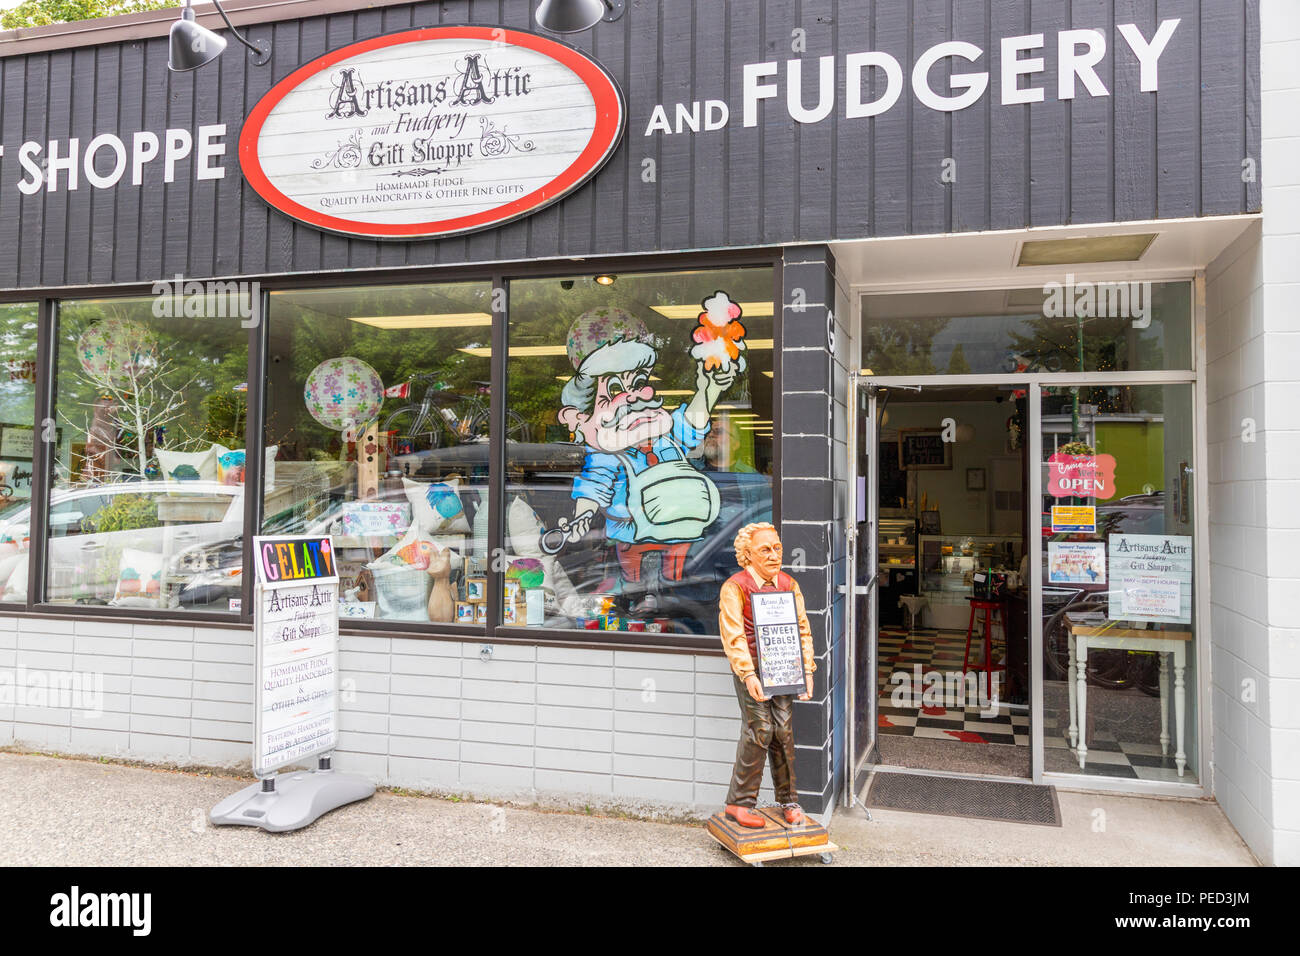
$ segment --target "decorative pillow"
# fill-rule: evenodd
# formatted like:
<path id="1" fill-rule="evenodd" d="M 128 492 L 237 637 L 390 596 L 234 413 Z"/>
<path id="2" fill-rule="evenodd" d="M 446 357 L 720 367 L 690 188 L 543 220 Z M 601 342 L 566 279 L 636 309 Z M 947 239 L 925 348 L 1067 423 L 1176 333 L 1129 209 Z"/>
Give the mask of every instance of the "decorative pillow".
<path id="1" fill-rule="evenodd" d="M 127 607 L 155 607 L 159 605 L 160 590 L 164 556 L 159 553 L 140 551 L 127 548 L 122 553 L 114 599 L 110 602 L 112 606 Z"/>
<path id="2" fill-rule="evenodd" d="M 172 484 L 188 481 L 217 481 L 217 468 L 216 445 L 204 451 L 194 453 L 158 449 L 156 453 L 165 484 Z"/>
<path id="3" fill-rule="evenodd" d="M 228 485 L 244 483 L 246 470 L 246 449 L 230 449 L 218 443 L 214 443 L 210 450 L 214 457 L 214 462 L 211 474 L 203 477 Z M 264 448 L 264 487 L 267 492 L 275 488 L 275 464 L 278 453 L 278 444 Z"/>
<path id="4" fill-rule="evenodd" d="M 403 484 L 406 495 L 412 506 L 414 523 L 428 534 L 470 533 L 470 528 L 459 495 L 459 479 L 428 483 L 412 481 L 403 477 Z"/>
<path id="5" fill-rule="evenodd" d="M 366 566 L 373 570 L 381 568 L 397 566 L 412 567 L 424 570 L 428 568 L 431 555 L 437 547 L 431 537 L 422 532 L 418 524 L 413 523 L 407 530 L 404 536 L 388 551 Z"/>
<path id="6" fill-rule="evenodd" d="M 217 455 L 217 481 L 223 485 L 238 485 L 244 483 L 246 464 L 246 453 L 244 449 L 226 450 Z"/>

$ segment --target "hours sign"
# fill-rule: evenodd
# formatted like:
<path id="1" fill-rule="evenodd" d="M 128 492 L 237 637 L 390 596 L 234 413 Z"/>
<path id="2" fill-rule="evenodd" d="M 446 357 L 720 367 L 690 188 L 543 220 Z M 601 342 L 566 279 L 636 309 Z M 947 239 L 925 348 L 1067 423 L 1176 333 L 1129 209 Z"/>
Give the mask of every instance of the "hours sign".
<path id="1" fill-rule="evenodd" d="M 625 125 L 624 98 L 612 78 L 588 56 L 555 40 L 503 27 L 427 27 L 373 38 L 338 49 L 299 68 L 273 87 L 251 112 L 240 136 L 239 158 L 246 179 L 269 204 L 294 219 L 332 232 L 382 239 L 412 239 L 453 235 L 493 227 L 533 212 L 560 199 L 592 177 L 619 144 Z"/>

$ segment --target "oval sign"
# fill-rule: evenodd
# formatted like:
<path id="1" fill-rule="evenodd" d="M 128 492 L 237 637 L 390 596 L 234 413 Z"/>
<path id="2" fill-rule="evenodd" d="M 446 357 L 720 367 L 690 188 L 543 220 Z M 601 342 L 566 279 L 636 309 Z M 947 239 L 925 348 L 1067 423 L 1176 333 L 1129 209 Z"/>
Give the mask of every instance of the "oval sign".
<path id="1" fill-rule="evenodd" d="M 619 144 L 626 121 L 622 95 L 610 74 L 583 53 L 540 35 L 497 27 L 456 26 L 409 30 L 351 44 L 308 63 L 274 86 L 249 114 L 239 139 L 239 160 L 246 179 L 265 201 L 288 216 L 326 231 L 382 239 L 410 239 L 446 236 L 489 228 L 535 212 L 591 179 Z"/>

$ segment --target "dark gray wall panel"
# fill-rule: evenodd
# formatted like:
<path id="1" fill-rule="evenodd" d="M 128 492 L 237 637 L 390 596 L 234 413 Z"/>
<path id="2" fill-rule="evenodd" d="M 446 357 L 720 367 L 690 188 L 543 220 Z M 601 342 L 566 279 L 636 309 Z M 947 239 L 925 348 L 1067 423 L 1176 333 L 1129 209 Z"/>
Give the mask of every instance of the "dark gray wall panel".
<path id="1" fill-rule="evenodd" d="M 1029 226 L 1045 226 L 1069 222 L 1069 193 L 1071 188 L 1069 159 L 1072 145 L 1069 139 L 1070 127 L 1066 104 L 1055 97 L 1059 74 L 1057 58 L 1049 50 L 1055 46 L 1055 33 L 1068 23 L 1069 0 L 1030 0 L 1030 34 L 1043 33 L 1050 48 L 1044 50 L 1045 68 L 1043 73 L 1034 75 L 1035 85 L 1040 83 L 1046 91 L 1043 102 L 1031 104 L 1028 133 L 1030 150 L 1029 177 Z"/>
<path id="2" fill-rule="evenodd" d="M 1070 222 L 1110 222 L 1113 218 L 1113 179 L 1111 175 L 1113 151 L 1109 144 L 1114 140 L 1112 123 L 1115 83 L 1114 64 L 1118 53 L 1124 57 L 1125 41 L 1117 36 L 1121 49 L 1117 51 L 1107 37 L 1107 57 L 1094 69 L 1110 96 L 1101 97 L 1089 96 L 1081 79 L 1075 78 L 1075 98 L 1064 103 L 1070 126 L 1069 183 L 1078 185 L 1070 189 Z M 1113 0 L 1072 0 L 1070 7 L 1073 29 L 1095 28 L 1098 23 L 1113 23 Z M 1056 49 L 1044 51 L 1049 57 L 1057 54 Z"/>
<path id="3" fill-rule="evenodd" d="M 971 108 L 953 114 L 948 139 L 951 157 L 955 162 L 956 182 L 945 185 L 950 201 L 949 229 L 956 231 L 982 228 L 988 222 L 990 190 L 989 164 L 990 144 L 990 122 L 993 109 L 991 97 Z M 969 39 L 985 49 L 984 65 L 996 74 L 1000 57 L 990 43 L 990 11 L 984 4 L 955 4 L 953 12 L 954 35 Z"/>
<path id="4" fill-rule="evenodd" d="M 558 204 L 492 231 L 441 240 L 386 243 L 330 235 L 296 223 L 268 207 L 242 180 L 236 154 L 242 119 L 274 83 L 311 58 L 359 39 L 418 26 L 472 22 L 531 29 L 533 4 L 506 0 L 448 0 L 252 26 L 250 37 L 274 42 L 272 64 L 254 68 L 234 43 L 217 62 L 192 75 L 166 71 L 166 38 L 6 58 L 0 70 L 4 176 L 0 191 L 0 288 L 144 282 L 171 275 L 260 275 L 811 242 L 849 238 L 1250 212 L 1260 209 L 1259 183 L 1242 182 L 1241 161 L 1259 156 L 1258 4 L 1187 0 L 904 0 L 632 0 L 623 19 L 565 40 L 599 60 L 618 81 L 628 101 L 628 134 L 601 172 Z M 224 179 L 195 181 L 196 154 L 178 163 L 175 182 L 164 185 L 162 156 L 146 168 L 142 187 L 90 188 L 22 196 L 17 153 L 23 141 L 78 138 L 83 149 L 98 132 L 117 132 L 128 144 L 135 131 L 225 123 Z M 953 115 L 921 107 L 909 84 L 916 55 L 947 38 L 967 40 L 984 50 L 977 63 L 941 61 L 930 74 L 940 92 L 953 72 L 989 71 L 989 90 L 976 105 Z M 884 115 L 847 120 L 844 58 L 851 52 L 882 50 L 900 59 L 906 81 L 902 98 Z M 1071 26 L 1105 30 L 1109 48 L 1099 72 L 1111 96 L 1058 101 L 1056 33 Z M 1028 81 L 1047 90 L 1044 103 L 1002 106 L 1000 99 L 1001 37 L 1043 31 L 1046 70 Z M 819 124 L 799 124 L 786 112 L 787 60 L 800 55 L 804 65 L 804 103 L 816 102 L 819 57 L 836 54 L 836 112 Z M 1160 63 L 1160 93 L 1140 93 L 1137 62 L 1114 25 L 1134 21 L 1149 38 L 1162 18 L 1184 19 Z M 675 122 L 675 105 L 711 99 L 725 101 L 731 120 L 723 131 L 644 136 L 656 104 Z M 758 125 L 743 127 L 742 67 L 767 60 L 779 63 L 777 97 L 760 103 Z M 807 51 L 795 55 L 790 45 L 795 28 L 805 30 Z M 942 182 L 942 162 L 957 160 L 956 183 Z M 882 78 L 872 69 L 868 97 L 880 95 Z M 642 180 L 646 159 L 654 161 L 654 181 Z"/>
<path id="5" fill-rule="evenodd" d="M 988 227 L 994 229 L 1016 228 L 1028 222 L 1030 145 L 1028 135 L 1031 105 L 1004 105 L 990 106 L 989 147 L 989 191 L 990 195 Z M 993 38 L 1025 35 L 1029 33 L 1029 0 L 1006 0 L 990 5 L 990 31 Z M 1025 84 L 1038 86 L 1043 83 L 1042 75 L 1032 75 Z M 963 224 L 958 228 L 978 228 Z M 997 58 L 1000 65 L 1000 51 Z"/>
<path id="6" fill-rule="evenodd" d="M 1140 67 L 1135 57 L 1127 56 L 1117 59 L 1112 97 L 1115 114 L 1113 146 L 1113 175 L 1116 219 L 1140 220 L 1156 218 L 1156 178 L 1151 174 L 1156 162 L 1155 112 L 1157 99 L 1140 91 Z M 1135 23 L 1145 37 L 1152 37 L 1156 28 L 1155 0 L 1115 0 L 1116 23 Z"/>
<path id="7" fill-rule="evenodd" d="M 1199 35 L 1199 3 L 1194 0 L 1157 0 L 1157 21 L 1174 17 L 1181 18 L 1182 22 L 1169 43 L 1161 62 L 1156 121 L 1157 125 L 1157 215 L 1163 219 L 1196 216 L 1200 207 L 1200 64 L 1195 52 Z"/>

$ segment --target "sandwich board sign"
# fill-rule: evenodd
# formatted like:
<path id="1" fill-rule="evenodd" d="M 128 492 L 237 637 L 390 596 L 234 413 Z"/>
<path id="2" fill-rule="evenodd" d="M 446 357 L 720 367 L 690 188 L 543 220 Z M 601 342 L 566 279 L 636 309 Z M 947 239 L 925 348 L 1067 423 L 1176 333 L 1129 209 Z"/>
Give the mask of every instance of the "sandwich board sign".
<path id="1" fill-rule="evenodd" d="M 339 578 L 332 539 L 328 536 L 271 536 L 254 538 L 255 591 L 254 598 L 255 686 L 252 771 L 262 781 L 222 801 L 211 813 L 213 823 L 252 825 L 276 832 L 304 827 L 332 808 L 373 795 L 375 785 L 361 778 L 332 771 L 328 755 L 338 744 L 338 698 Z M 278 775 L 277 770 L 315 757 L 320 758 L 317 770 Z"/>

